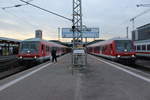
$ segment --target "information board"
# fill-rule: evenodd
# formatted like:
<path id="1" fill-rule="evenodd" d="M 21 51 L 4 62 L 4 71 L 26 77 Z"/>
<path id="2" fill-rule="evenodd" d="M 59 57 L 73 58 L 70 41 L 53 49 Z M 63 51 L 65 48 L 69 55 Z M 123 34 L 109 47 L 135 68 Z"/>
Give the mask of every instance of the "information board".
<path id="1" fill-rule="evenodd" d="M 83 29 L 82 34 L 83 34 L 82 37 L 85 38 L 99 38 L 99 28 L 85 28 L 87 29 Z M 62 28 L 62 38 L 73 38 L 73 34 L 72 28 Z M 78 36 L 78 32 L 76 32 L 74 33 L 76 38 L 77 36 L 78 38 L 77 34 Z"/>

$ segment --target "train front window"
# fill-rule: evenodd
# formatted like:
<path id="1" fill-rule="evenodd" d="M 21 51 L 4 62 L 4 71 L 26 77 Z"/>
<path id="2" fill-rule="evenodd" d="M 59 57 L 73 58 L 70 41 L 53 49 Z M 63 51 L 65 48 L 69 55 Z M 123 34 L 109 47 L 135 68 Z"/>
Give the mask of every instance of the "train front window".
<path id="1" fill-rule="evenodd" d="M 39 45 L 38 44 L 40 43 L 36 42 L 23 42 L 22 41 L 21 46 L 20 52 L 23 53 L 38 53 L 38 49 Z"/>
<path id="2" fill-rule="evenodd" d="M 129 40 L 117 40 L 115 41 L 116 45 L 116 50 L 119 52 L 132 52 L 134 50 L 133 47 L 132 42 Z"/>

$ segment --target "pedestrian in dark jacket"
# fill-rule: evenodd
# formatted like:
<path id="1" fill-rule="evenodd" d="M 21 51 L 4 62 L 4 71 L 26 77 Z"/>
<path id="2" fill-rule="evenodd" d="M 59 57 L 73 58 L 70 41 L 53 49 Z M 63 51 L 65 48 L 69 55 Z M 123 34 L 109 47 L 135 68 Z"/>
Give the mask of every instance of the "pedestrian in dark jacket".
<path id="1" fill-rule="evenodd" d="M 55 59 L 55 62 L 57 62 L 57 57 L 56 53 L 57 51 L 54 47 L 51 52 L 52 60 L 53 63 Z"/>

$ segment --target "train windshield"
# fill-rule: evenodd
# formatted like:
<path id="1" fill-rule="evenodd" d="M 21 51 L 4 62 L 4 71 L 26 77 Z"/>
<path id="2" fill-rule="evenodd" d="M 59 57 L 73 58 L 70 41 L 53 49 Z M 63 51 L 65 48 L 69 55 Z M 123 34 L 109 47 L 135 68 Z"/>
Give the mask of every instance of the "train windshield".
<path id="1" fill-rule="evenodd" d="M 117 40 L 115 41 L 116 45 L 116 50 L 119 52 L 130 52 L 134 51 L 133 44 L 132 46 L 132 41 L 128 40 Z"/>
<path id="2" fill-rule="evenodd" d="M 38 53 L 39 43 L 40 42 L 35 42 L 31 41 L 33 42 L 22 42 L 21 44 L 20 53 Z"/>

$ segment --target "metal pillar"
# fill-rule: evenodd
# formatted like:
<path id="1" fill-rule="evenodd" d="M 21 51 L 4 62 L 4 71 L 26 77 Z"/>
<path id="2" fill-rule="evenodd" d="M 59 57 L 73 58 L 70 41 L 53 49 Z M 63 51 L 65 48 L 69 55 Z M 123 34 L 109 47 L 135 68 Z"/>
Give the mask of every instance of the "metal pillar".
<path id="1" fill-rule="evenodd" d="M 129 27 L 127 26 L 126 28 L 127 38 L 129 38 L 128 34 L 129 32 Z"/>
<path id="2" fill-rule="evenodd" d="M 135 19 L 132 20 L 132 26 L 134 32 L 135 29 Z"/>
<path id="3" fill-rule="evenodd" d="M 82 35 L 82 4 L 81 0 L 73 0 L 73 28 L 74 26 L 73 33 L 74 31 L 73 36 L 73 48 L 76 48 L 78 42 L 81 41 L 80 43 L 82 43 L 83 40 Z"/>
<path id="4" fill-rule="evenodd" d="M 86 59 L 87 61 L 86 56 L 85 48 L 83 48 L 83 37 L 82 30 L 83 32 L 82 28 L 83 30 L 82 21 L 82 4 L 81 0 L 73 0 L 73 21 L 72 19 L 73 23 L 72 29 L 73 31 L 73 49 L 72 58 L 72 62 L 74 66 L 80 66 L 78 67 L 83 68 L 83 66 L 86 66 Z"/>
<path id="5" fill-rule="evenodd" d="M 60 41 L 60 26 L 58 29 L 58 41 Z"/>

